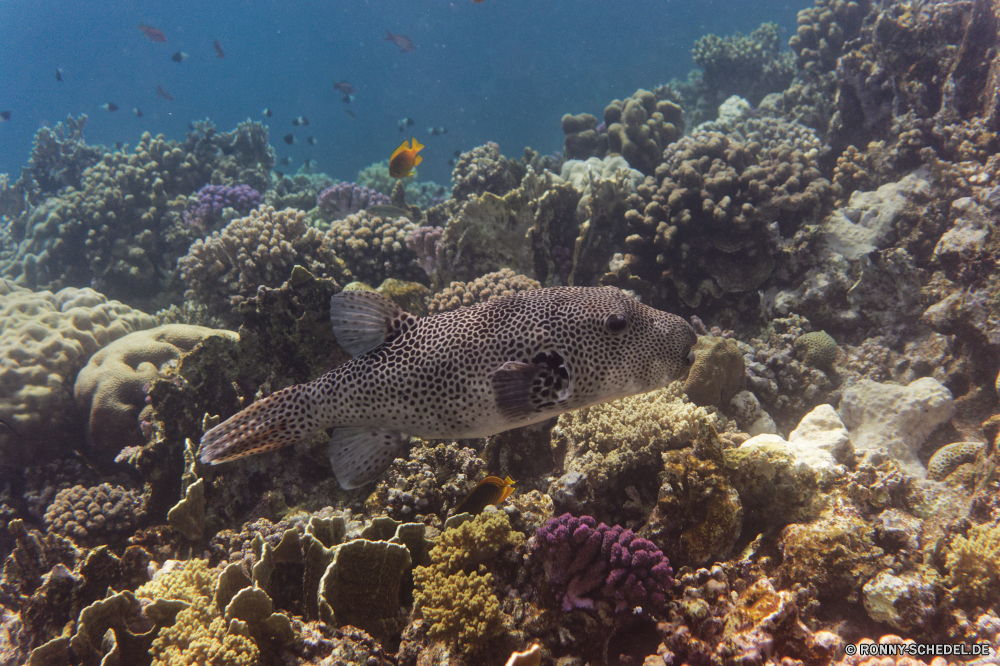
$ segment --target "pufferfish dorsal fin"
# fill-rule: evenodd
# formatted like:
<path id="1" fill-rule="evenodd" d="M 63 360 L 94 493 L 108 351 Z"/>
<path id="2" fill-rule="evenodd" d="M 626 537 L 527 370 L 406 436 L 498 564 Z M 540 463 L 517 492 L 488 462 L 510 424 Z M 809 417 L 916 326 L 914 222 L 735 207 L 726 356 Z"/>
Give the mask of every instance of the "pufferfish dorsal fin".
<path id="1" fill-rule="evenodd" d="M 535 412 L 553 407 L 567 400 L 572 395 L 572 374 L 564 356 L 556 351 L 537 353 L 529 363 L 512 361 L 505 363 L 490 376 L 499 412 L 510 419 L 519 419 Z"/>
<path id="2" fill-rule="evenodd" d="M 343 291 L 331 296 L 330 315 L 332 327 L 337 341 L 353 358 L 382 345 L 394 331 L 394 322 L 407 314 L 399 305 L 377 293 L 361 291 Z"/>
<path id="3" fill-rule="evenodd" d="M 410 439 L 407 435 L 398 431 L 383 428 L 367 427 L 333 428 L 329 448 L 329 458 L 336 478 L 341 487 L 346 490 L 358 488 L 378 478 L 401 452 L 403 445 Z"/>

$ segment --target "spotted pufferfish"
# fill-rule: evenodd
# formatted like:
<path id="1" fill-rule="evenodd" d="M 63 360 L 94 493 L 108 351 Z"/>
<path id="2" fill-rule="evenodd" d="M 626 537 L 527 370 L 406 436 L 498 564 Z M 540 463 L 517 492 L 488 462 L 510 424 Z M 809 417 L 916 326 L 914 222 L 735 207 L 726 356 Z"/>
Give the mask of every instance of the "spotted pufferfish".
<path id="1" fill-rule="evenodd" d="M 358 488 L 382 475 L 411 436 L 427 439 L 479 438 L 542 421 L 565 412 L 661 388 L 685 374 L 693 359 L 694 329 L 680 317 L 648 307 L 613 287 L 556 287 L 522 292 L 469 307 L 426 317 L 416 317 L 379 294 L 357 291 L 340 292 L 332 297 L 330 315 L 337 341 L 354 358 L 313 381 L 285 388 L 258 401 L 205 433 L 201 439 L 201 461 L 215 464 L 294 444 L 331 427 L 330 460 L 337 480 L 344 489 Z"/>

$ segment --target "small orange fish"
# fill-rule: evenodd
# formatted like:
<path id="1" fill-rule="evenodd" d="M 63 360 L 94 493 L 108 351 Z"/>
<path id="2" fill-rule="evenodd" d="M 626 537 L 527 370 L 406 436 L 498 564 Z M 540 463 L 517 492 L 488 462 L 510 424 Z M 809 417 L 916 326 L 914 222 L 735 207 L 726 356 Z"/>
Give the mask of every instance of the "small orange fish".
<path id="1" fill-rule="evenodd" d="M 504 479 L 494 476 L 488 476 L 477 484 L 473 490 L 454 508 L 453 515 L 464 513 L 477 514 L 482 512 L 487 505 L 499 505 L 515 491 L 514 482 L 509 475 Z"/>
<path id="2" fill-rule="evenodd" d="M 394 178 L 403 178 L 410 177 L 412 169 L 422 162 L 422 157 L 416 154 L 425 147 L 414 138 L 412 138 L 412 148 L 408 141 L 404 141 L 392 154 L 390 158 L 389 169 L 390 176 Z"/>

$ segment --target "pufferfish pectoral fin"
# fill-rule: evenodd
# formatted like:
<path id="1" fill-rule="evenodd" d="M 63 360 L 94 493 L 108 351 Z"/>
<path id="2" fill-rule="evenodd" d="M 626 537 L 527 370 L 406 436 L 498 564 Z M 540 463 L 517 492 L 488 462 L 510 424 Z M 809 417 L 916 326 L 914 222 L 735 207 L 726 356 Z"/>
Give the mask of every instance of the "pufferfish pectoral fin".
<path id="1" fill-rule="evenodd" d="M 402 447 L 408 440 L 408 435 L 394 430 L 370 427 L 352 427 L 348 428 L 335 428 L 332 432 L 329 451 L 329 457 L 335 475 L 341 487 L 346 490 L 358 488 L 378 478 L 401 452 Z"/>
<path id="2" fill-rule="evenodd" d="M 361 291 L 341 291 L 331 297 L 330 312 L 331 323 L 337 341 L 353 358 L 383 344 L 392 330 L 393 321 L 406 313 L 397 304 L 377 293 Z"/>
<path id="3" fill-rule="evenodd" d="M 490 376 L 498 408 L 502 415 L 512 419 L 519 419 L 541 410 L 555 406 L 567 400 L 571 394 L 571 377 L 569 369 L 563 357 L 557 352 L 539 353 L 532 359 L 533 363 L 513 362 L 506 362 Z"/>

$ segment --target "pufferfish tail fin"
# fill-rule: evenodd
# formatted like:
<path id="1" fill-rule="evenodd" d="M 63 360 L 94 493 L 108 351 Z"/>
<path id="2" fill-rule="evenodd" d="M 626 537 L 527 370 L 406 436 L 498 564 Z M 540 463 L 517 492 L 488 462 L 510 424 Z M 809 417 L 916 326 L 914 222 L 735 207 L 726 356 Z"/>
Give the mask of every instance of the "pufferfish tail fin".
<path id="1" fill-rule="evenodd" d="M 276 449 L 302 441 L 329 426 L 322 417 L 324 413 L 329 414 L 331 410 L 322 408 L 323 394 L 319 389 L 321 378 L 313 382 L 291 386 L 278 391 L 258 401 L 211 429 L 202 436 L 200 458 L 203 463 L 217 464 Z"/>

